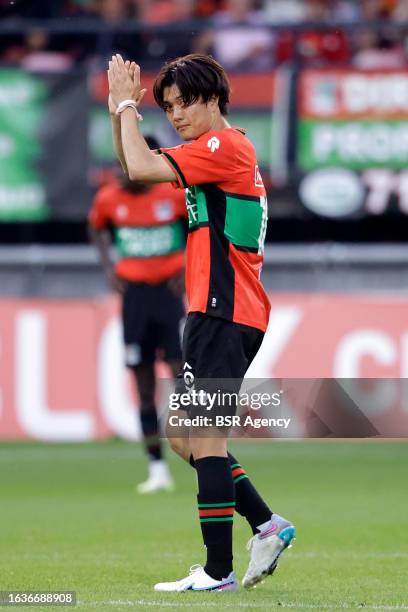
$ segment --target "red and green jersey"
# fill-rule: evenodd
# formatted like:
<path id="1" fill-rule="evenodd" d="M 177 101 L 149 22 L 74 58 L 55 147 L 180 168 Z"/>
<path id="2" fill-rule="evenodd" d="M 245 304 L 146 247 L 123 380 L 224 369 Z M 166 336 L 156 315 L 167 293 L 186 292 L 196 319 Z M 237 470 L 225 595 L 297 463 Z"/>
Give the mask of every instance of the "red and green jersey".
<path id="1" fill-rule="evenodd" d="M 189 223 L 189 232 L 187 244 L 186 283 L 189 312 L 202 312 L 208 315 L 265 330 L 268 323 L 270 304 L 260 279 L 267 222 L 267 202 L 265 189 L 259 171 L 254 148 L 241 129 L 227 128 L 222 130 L 207 132 L 193 142 L 169 149 L 161 149 L 162 156 L 172 168 L 177 178 L 177 187 L 185 188 Z"/>
<path id="2" fill-rule="evenodd" d="M 120 277 L 130 281 L 147 283 L 154 285 L 165 281 L 181 271 L 184 265 L 185 233 L 182 218 L 186 218 L 185 202 L 184 197 L 176 192 L 169 184 L 160 184 L 152 186 L 148 191 L 137 194 L 125 190 L 116 182 L 99 189 L 89 214 L 89 221 L 95 229 L 99 230 L 109 227 L 113 228 L 115 243 L 119 258 L 116 265 L 116 272 Z"/>

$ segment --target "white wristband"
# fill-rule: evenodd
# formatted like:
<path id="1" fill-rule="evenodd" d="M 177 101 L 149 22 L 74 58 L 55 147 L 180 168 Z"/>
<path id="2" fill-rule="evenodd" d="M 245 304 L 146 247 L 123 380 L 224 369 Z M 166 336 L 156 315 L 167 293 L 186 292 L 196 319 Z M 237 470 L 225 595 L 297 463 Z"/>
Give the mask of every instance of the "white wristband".
<path id="1" fill-rule="evenodd" d="M 119 104 L 116 110 L 116 115 L 120 115 L 127 107 L 133 108 L 136 114 L 136 118 L 141 121 L 143 120 L 143 119 L 138 110 L 137 105 L 135 101 L 130 99 L 128 99 L 119 103 Z"/>

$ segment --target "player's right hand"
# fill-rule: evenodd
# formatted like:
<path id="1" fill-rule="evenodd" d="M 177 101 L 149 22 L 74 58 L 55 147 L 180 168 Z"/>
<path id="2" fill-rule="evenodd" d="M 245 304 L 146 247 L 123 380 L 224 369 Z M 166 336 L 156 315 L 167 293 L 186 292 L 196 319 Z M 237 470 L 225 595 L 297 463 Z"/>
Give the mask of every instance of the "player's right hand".
<path id="1" fill-rule="evenodd" d="M 109 113 L 112 115 L 116 115 L 117 106 L 116 102 L 115 102 L 111 93 L 111 76 L 109 70 L 107 71 L 109 87 L 108 106 Z M 125 63 L 125 67 L 126 67 L 132 79 L 134 79 L 134 73 L 136 64 L 127 60 Z"/>
<path id="2" fill-rule="evenodd" d="M 140 78 L 140 67 L 133 61 L 127 62 L 125 64 L 129 63 L 128 70 L 130 76 L 134 84 L 134 90 L 133 94 L 136 101 L 137 105 L 140 105 L 147 90 L 145 89 L 141 89 Z"/>

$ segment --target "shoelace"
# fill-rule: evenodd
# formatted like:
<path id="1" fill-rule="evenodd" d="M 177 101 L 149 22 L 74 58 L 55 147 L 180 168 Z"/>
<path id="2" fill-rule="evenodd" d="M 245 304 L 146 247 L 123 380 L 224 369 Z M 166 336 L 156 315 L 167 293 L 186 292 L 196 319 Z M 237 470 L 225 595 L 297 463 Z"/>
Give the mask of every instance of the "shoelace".
<path id="1" fill-rule="evenodd" d="M 259 535 L 264 534 L 267 530 L 268 532 L 268 526 L 266 529 L 261 532 L 257 534 L 256 534 L 250 538 L 246 546 L 246 548 L 249 552 L 252 549 L 253 543 L 256 537 Z M 278 530 L 274 533 L 278 534 L 279 530 Z"/>

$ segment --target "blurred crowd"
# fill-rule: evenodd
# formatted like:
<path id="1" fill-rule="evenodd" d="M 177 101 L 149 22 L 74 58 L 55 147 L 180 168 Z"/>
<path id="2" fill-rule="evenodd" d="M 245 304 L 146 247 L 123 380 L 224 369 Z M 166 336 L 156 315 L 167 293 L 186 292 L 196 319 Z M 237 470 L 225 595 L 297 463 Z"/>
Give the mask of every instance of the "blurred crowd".
<path id="1" fill-rule="evenodd" d="M 4 64 L 16 64 L 32 70 L 67 70 L 79 63 L 105 62 L 113 51 L 120 52 L 127 57 L 136 59 L 146 67 L 155 68 L 164 61 L 189 52 L 209 52 L 229 70 L 264 71 L 288 61 L 310 66 L 339 65 L 353 65 L 358 68 L 397 69 L 405 67 L 408 59 L 407 33 L 403 26 L 408 23 L 408 0 L 35 0 L 0 0 L 1 23 L 23 24 L 26 19 L 42 20 L 41 26 L 19 33 L 4 33 L 0 35 L 0 61 Z M 48 19 L 57 20 L 70 26 L 77 20 L 79 30 L 66 32 L 56 31 L 46 25 Z M 304 29 L 275 29 L 269 26 L 283 24 L 305 24 Z M 121 31 L 121 25 L 129 26 L 132 22 L 140 26 L 133 31 Z M 336 25 L 339 21 L 359 25 L 355 28 Z M 372 28 L 373 21 L 381 26 Z"/>

